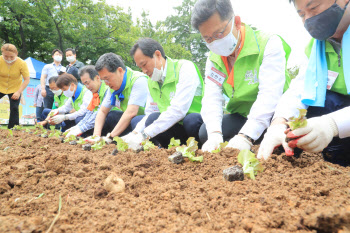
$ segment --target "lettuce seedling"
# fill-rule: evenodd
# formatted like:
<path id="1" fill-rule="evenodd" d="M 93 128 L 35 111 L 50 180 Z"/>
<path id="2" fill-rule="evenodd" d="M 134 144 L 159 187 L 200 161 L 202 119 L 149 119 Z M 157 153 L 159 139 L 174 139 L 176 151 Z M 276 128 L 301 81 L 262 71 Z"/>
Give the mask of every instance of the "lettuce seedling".
<path id="1" fill-rule="evenodd" d="M 306 116 L 307 110 L 305 109 L 299 109 L 299 116 L 297 117 L 291 117 L 287 123 L 291 129 L 292 130 L 296 130 L 294 129 L 305 127 L 307 124 L 307 120 L 305 116 Z"/>
<path id="2" fill-rule="evenodd" d="M 96 151 L 97 150 L 98 150 L 102 149 L 105 144 L 105 141 L 101 139 L 101 140 L 96 143 L 90 147 Z"/>
<path id="3" fill-rule="evenodd" d="M 173 139 L 172 137 L 168 146 L 168 150 L 169 149 L 173 147 L 177 147 L 180 146 L 181 143 L 179 139 L 175 139 L 173 136 Z"/>
<path id="4" fill-rule="evenodd" d="M 215 150 L 214 150 L 210 153 L 219 153 L 222 149 L 226 147 L 228 143 L 227 141 L 224 142 L 219 144 L 219 147 Z"/>
<path id="5" fill-rule="evenodd" d="M 23 128 L 23 126 L 17 125 L 16 124 L 13 128 L 13 130 L 22 130 Z"/>
<path id="6" fill-rule="evenodd" d="M 49 135 L 49 137 L 55 137 L 59 138 L 61 133 L 59 130 L 55 130 L 51 131 L 51 133 Z"/>
<path id="7" fill-rule="evenodd" d="M 82 144 L 83 145 L 87 143 L 86 140 L 85 142 L 83 138 L 80 138 L 77 142 L 77 144 Z"/>
<path id="8" fill-rule="evenodd" d="M 156 147 L 150 140 L 146 140 L 141 143 L 143 147 L 144 151 L 149 151 L 151 149 L 155 149 Z"/>
<path id="9" fill-rule="evenodd" d="M 9 136 L 13 137 L 13 131 L 10 129 L 8 129 L 8 136 L 6 137 L 10 137 Z"/>
<path id="10" fill-rule="evenodd" d="M 70 135 L 70 136 L 65 138 L 64 140 L 65 144 L 67 142 L 69 142 L 77 139 L 76 138 L 74 135 Z"/>
<path id="11" fill-rule="evenodd" d="M 181 152 L 183 157 L 187 157 L 190 161 L 195 162 L 195 161 L 202 162 L 203 162 L 203 156 L 199 156 L 197 157 L 195 156 L 195 152 L 198 148 L 198 142 L 194 140 L 196 139 L 193 137 L 189 137 L 187 141 L 187 146 L 183 146 L 179 147 L 176 148 L 176 151 Z"/>
<path id="12" fill-rule="evenodd" d="M 261 172 L 265 169 L 264 168 L 260 163 L 258 159 L 256 158 L 254 152 L 253 154 L 250 150 L 244 149 L 246 150 L 241 150 L 237 158 L 238 162 L 242 165 L 244 173 L 245 174 L 247 174 L 251 179 L 255 179 L 255 176 L 259 173 L 257 172 Z"/>
<path id="13" fill-rule="evenodd" d="M 113 140 L 114 141 L 118 144 L 116 146 L 118 151 L 126 151 L 129 147 L 127 143 L 122 139 L 119 137 L 114 137 Z"/>

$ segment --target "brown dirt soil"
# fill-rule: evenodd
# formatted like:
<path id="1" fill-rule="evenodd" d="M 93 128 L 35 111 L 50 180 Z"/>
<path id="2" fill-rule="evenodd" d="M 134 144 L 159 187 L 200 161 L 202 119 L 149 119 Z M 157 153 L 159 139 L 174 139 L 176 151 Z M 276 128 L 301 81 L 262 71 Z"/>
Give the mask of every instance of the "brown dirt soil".
<path id="1" fill-rule="evenodd" d="M 253 180 L 246 178 L 242 181 L 230 182 L 224 180 L 222 170 L 237 164 L 237 150 L 226 149 L 218 154 L 204 153 L 204 163 L 185 162 L 179 165 L 169 163 L 168 158 L 175 150 L 161 149 L 138 153 L 122 152 L 115 156 L 109 155 L 115 146 L 110 144 L 99 151 L 83 151 L 80 145 L 63 144 L 56 138 L 42 138 L 26 133 L 15 131 L 13 137 L 7 137 L 7 130 L 0 130 L 0 232 L 46 232 L 58 212 L 59 194 L 62 198 L 62 208 L 58 219 L 51 232 L 350 232 L 350 168 L 338 166 L 324 161 L 319 154 L 302 154 L 298 159 L 275 155 L 263 164 L 266 169 Z M 105 179 L 113 172 L 125 182 L 125 191 L 120 193 L 108 193 L 103 186 Z M 42 197 L 36 198 L 43 193 Z"/>

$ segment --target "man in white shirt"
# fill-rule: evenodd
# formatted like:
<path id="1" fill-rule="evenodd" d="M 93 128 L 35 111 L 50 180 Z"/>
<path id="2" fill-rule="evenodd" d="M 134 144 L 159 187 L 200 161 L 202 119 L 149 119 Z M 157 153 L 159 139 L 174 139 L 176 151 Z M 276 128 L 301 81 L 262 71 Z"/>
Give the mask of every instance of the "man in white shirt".
<path id="1" fill-rule="evenodd" d="M 63 54 L 61 50 L 55 48 L 52 52 L 52 57 L 54 62 L 50 64 L 46 64 L 43 68 L 40 81 L 41 85 L 41 94 L 44 98 L 44 107 L 50 109 L 52 109 L 52 105 L 54 101 L 54 95 L 52 91 L 50 90 L 49 85 L 49 81 L 52 77 L 57 76 L 65 72 L 66 72 L 66 68 L 61 65 L 62 58 Z"/>
<path id="2" fill-rule="evenodd" d="M 255 140 L 259 139 L 263 132 L 269 125 L 279 98 L 288 87 L 290 80 L 285 66 L 290 53 L 290 48 L 279 35 L 269 35 L 260 31 L 256 31 L 242 23 L 239 16 L 235 16 L 230 0 L 200 0 L 195 4 L 192 14 L 192 26 L 201 33 L 202 37 L 210 51 L 206 64 L 205 77 L 205 91 L 202 103 L 201 115 L 204 122 L 199 131 L 199 137 L 203 145 L 202 150 L 210 152 L 218 148 L 223 141 L 229 141 L 227 147 L 239 149 L 250 149 Z M 229 98 L 226 109 L 229 114 L 223 114 L 224 99 L 223 94 Z"/>
<path id="3" fill-rule="evenodd" d="M 293 80 L 289 89 L 282 97 L 277 107 L 272 123 L 264 137 L 259 149 L 258 158 L 267 159 L 272 153 L 275 147 L 282 145 L 287 155 L 293 155 L 293 148 L 297 147 L 309 152 L 322 152 L 324 158 L 332 162 L 343 164 L 349 164 L 350 160 L 350 69 L 350 31 L 349 27 L 350 21 L 350 9 L 346 7 L 350 0 L 329 1 L 325 0 L 318 1 L 304 0 L 290 0 L 295 6 L 304 23 L 305 27 L 313 38 L 306 49 L 307 60 L 300 70 L 298 76 Z M 292 131 L 285 134 L 287 118 L 296 117 L 300 114 L 298 109 L 307 109 L 307 126 Z M 286 137 L 290 139 L 286 144 Z"/>
<path id="4" fill-rule="evenodd" d="M 143 118 L 139 117 L 140 121 L 132 132 L 123 138 L 132 147 L 137 148 L 145 139 L 150 139 L 155 143 L 163 147 L 167 148 L 171 138 L 180 139 L 182 143 L 185 143 L 188 137 L 198 135 L 198 132 L 193 131 L 193 125 L 200 123 L 194 118 L 188 118 L 186 114 L 193 113 L 199 113 L 201 108 L 201 101 L 203 93 L 203 81 L 199 71 L 193 62 L 185 60 L 176 60 L 165 56 L 163 47 L 156 41 L 150 38 L 143 38 L 138 40 L 131 50 L 130 54 L 134 59 L 137 66 L 141 68 L 143 72 L 149 76 L 148 83 L 148 94 L 145 112 L 146 114 Z"/>

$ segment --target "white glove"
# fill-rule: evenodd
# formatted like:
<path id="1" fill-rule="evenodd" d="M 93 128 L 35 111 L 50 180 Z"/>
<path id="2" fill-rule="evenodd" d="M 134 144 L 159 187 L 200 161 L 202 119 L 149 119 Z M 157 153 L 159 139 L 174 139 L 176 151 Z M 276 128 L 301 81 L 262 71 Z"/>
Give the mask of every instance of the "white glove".
<path id="1" fill-rule="evenodd" d="M 65 116 L 67 115 L 57 115 L 51 118 L 51 122 L 53 122 L 55 124 L 59 124 L 64 121 L 65 121 L 67 117 Z"/>
<path id="2" fill-rule="evenodd" d="M 99 140 L 100 142 L 101 137 L 99 136 L 91 136 L 86 138 L 83 140 L 92 144 L 97 143 Z"/>
<path id="3" fill-rule="evenodd" d="M 334 120 L 329 116 L 325 115 L 320 117 L 311 118 L 307 120 L 307 124 L 304 128 L 299 128 L 288 133 L 286 138 L 295 139 L 288 143 L 288 147 L 289 146 L 293 148 L 298 147 L 308 152 L 315 153 L 320 152 L 329 145 L 333 138 L 339 134 L 338 128 Z"/>
<path id="4" fill-rule="evenodd" d="M 68 135 L 67 133 L 66 138 L 67 138 L 72 135 L 77 136 L 81 135 L 83 133 L 78 126 L 74 126 L 67 130 L 68 131 Z"/>
<path id="5" fill-rule="evenodd" d="M 136 150 L 140 149 L 142 145 L 141 144 L 144 140 L 144 138 L 141 133 L 136 132 L 132 132 L 128 134 L 122 137 L 121 137 L 128 145 L 130 149 Z"/>
<path id="6" fill-rule="evenodd" d="M 51 110 L 49 114 L 47 115 L 51 117 L 58 115 L 59 113 L 58 109 L 53 109 L 55 110 Z"/>
<path id="7" fill-rule="evenodd" d="M 243 136 L 239 135 L 236 135 L 231 139 L 226 147 L 233 148 L 241 150 L 247 149 L 250 150 L 253 145 L 248 139 Z"/>
<path id="8" fill-rule="evenodd" d="M 283 132 L 287 129 L 287 125 L 283 124 L 276 124 L 270 126 L 264 136 L 264 138 L 260 145 L 258 153 L 257 158 L 260 159 L 264 158 L 265 160 L 269 158 L 271 155 L 275 147 L 282 145 L 285 151 L 286 155 L 290 156 L 294 155 L 293 149 L 289 147 L 287 142 L 285 140 L 287 135 Z"/>
<path id="9" fill-rule="evenodd" d="M 220 143 L 223 143 L 223 137 L 221 133 L 215 132 L 214 133 L 210 133 L 208 136 L 208 140 L 204 143 L 202 147 L 202 151 L 212 152 L 213 151 L 217 149 L 220 145 Z"/>
<path id="10" fill-rule="evenodd" d="M 106 143 L 107 144 L 111 144 L 113 141 L 113 139 L 111 139 L 110 134 L 109 132 L 105 137 L 102 137 L 102 138 Z"/>

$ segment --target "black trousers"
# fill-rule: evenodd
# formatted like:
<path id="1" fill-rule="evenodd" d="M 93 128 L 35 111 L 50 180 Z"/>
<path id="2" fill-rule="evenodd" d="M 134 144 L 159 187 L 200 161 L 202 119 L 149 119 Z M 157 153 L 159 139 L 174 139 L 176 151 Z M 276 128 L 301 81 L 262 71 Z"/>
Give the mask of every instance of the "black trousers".
<path id="1" fill-rule="evenodd" d="M 47 93 L 45 98 L 44 96 L 44 108 L 52 109 L 53 104 L 54 100 L 54 93 L 50 90 L 49 86 L 45 86 L 46 93 Z"/>
<path id="2" fill-rule="evenodd" d="M 15 125 L 19 125 L 19 105 L 21 97 L 21 96 L 16 100 L 12 100 L 11 98 L 14 93 L 8 94 L 0 93 L 0 99 L 4 97 L 5 95 L 9 95 L 8 96 L 10 103 L 10 113 L 8 127 L 10 129 L 14 127 Z"/>

